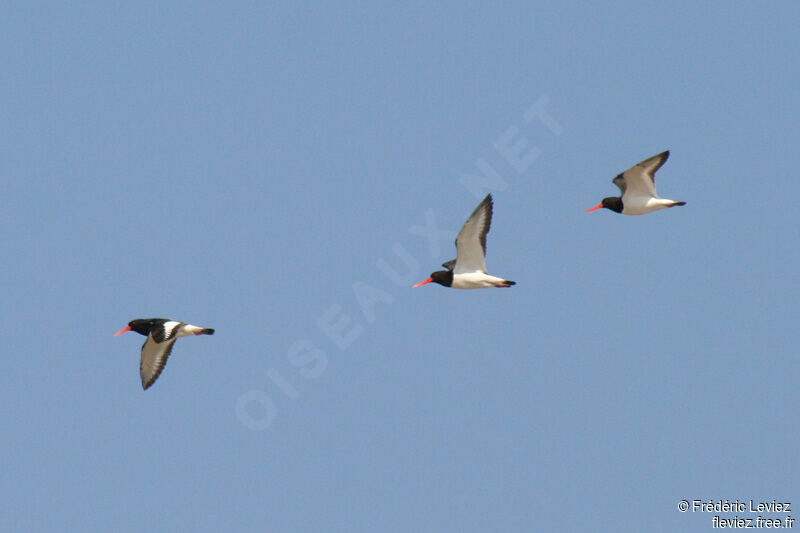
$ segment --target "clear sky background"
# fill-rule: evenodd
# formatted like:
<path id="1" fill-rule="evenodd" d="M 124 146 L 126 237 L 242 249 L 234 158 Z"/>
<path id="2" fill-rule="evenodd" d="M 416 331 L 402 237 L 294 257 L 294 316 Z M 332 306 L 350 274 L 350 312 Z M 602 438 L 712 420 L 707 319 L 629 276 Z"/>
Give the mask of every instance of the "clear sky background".
<path id="1" fill-rule="evenodd" d="M 798 381 L 798 197 L 800 5 L 675 2 L 441 4 L 394 5 L 136 2 L 128 4 L 15 2 L 0 9 L 0 237 L 2 241 L 3 386 L 0 390 L 0 529 L 7 531 L 711 531 L 713 513 L 678 512 L 681 499 L 790 501 L 800 517 Z M 519 282 L 511 290 L 455 291 L 435 285 L 409 288 L 455 255 L 451 239 L 486 192 L 496 199 L 488 247 L 489 272 Z M 583 210 L 618 192 L 610 180 L 620 171 L 668 148 L 672 156 L 658 174 L 658 193 L 688 205 L 638 218 Z M 136 317 L 167 317 L 217 329 L 216 336 L 180 339 L 160 380 L 143 393 L 137 371 L 142 336 L 112 334 Z M 519 142 L 521 161 L 502 153 Z"/>

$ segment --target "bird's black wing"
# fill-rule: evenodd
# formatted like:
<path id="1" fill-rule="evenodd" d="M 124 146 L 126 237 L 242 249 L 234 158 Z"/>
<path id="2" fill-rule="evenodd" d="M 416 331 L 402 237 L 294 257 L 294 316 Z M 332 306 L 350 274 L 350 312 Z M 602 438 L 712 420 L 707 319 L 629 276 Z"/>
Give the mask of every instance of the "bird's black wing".
<path id="1" fill-rule="evenodd" d="M 162 324 L 152 329 L 150 335 L 156 343 L 160 343 L 174 339 L 181 326 L 186 325 L 180 321 L 168 320 Z"/>
<path id="2" fill-rule="evenodd" d="M 140 366 L 140 373 L 143 389 L 149 388 L 159 376 L 166 364 L 167 360 L 171 353 L 172 348 L 175 342 L 176 338 L 160 343 L 155 341 L 152 336 L 149 336 L 142 347 Z"/>
<path id="3" fill-rule="evenodd" d="M 490 193 L 476 208 L 470 216 L 460 231 L 456 239 L 457 259 L 454 269 L 455 274 L 471 272 L 486 272 L 485 256 L 486 252 L 486 236 L 490 229 L 493 210 L 492 197 Z"/>

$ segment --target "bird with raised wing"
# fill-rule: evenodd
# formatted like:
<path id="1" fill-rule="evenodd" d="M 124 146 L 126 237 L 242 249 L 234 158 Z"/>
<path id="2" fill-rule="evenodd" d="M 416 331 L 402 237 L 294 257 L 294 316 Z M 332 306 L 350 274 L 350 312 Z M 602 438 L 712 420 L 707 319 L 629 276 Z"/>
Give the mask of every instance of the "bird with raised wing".
<path id="1" fill-rule="evenodd" d="M 605 197 L 600 204 L 585 211 L 586 213 L 602 208 L 606 208 L 625 215 L 643 215 L 661 209 L 686 205 L 684 201 L 675 201 L 658 197 L 655 186 L 655 173 L 667 160 L 669 156 L 668 150 L 641 162 L 615 177 L 612 182 L 620 188 L 621 197 Z"/>
<path id="2" fill-rule="evenodd" d="M 490 229 L 493 211 L 493 201 L 490 193 L 477 207 L 468 219 L 460 231 L 455 242 L 457 253 L 457 258 L 442 264 L 448 270 L 433 272 L 429 278 L 414 285 L 413 288 L 432 282 L 448 287 L 459 289 L 471 289 L 497 287 L 511 287 L 516 282 L 489 275 L 486 268 L 485 258 L 486 250 L 486 236 Z"/>
<path id="3" fill-rule="evenodd" d="M 177 338 L 190 335 L 214 335 L 214 329 L 204 328 L 173 320 L 157 318 L 131 320 L 126 327 L 115 333 L 115 337 L 128 331 L 134 331 L 147 337 L 142 347 L 140 365 L 140 373 L 143 389 L 148 389 L 159 376 L 165 365 Z"/>

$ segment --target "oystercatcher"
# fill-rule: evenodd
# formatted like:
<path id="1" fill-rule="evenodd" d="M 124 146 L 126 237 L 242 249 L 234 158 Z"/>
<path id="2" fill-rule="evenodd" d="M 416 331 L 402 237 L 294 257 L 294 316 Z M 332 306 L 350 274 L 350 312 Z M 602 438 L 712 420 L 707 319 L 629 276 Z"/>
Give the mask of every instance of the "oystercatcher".
<path id="1" fill-rule="evenodd" d="M 622 196 L 604 198 L 600 204 L 585 211 L 586 213 L 602 208 L 606 208 L 618 213 L 629 215 L 640 215 L 649 213 L 656 210 L 678 206 L 683 206 L 687 202 L 664 199 L 657 196 L 654 180 L 655 173 L 666 161 L 669 155 L 668 150 L 641 162 L 615 177 L 612 181 L 621 190 Z"/>
<path id="2" fill-rule="evenodd" d="M 429 278 L 414 285 L 413 288 L 432 282 L 448 287 L 459 289 L 471 289 L 497 287 L 511 287 L 516 282 L 492 276 L 487 273 L 485 261 L 486 245 L 486 236 L 490 228 L 493 211 L 493 201 L 490 193 L 477 207 L 467 220 L 456 238 L 457 258 L 441 264 L 448 270 L 433 272 Z"/>
<path id="3" fill-rule="evenodd" d="M 177 338 L 189 335 L 214 335 L 214 329 L 204 328 L 173 320 L 157 318 L 131 320 L 126 327 L 115 333 L 115 337 L 128 331 L 134 331 L 147 337 L 142 347 L 140 366 L 140 372 L 143 389 L 148 389 L 159 376 L 165 365 Z"/>

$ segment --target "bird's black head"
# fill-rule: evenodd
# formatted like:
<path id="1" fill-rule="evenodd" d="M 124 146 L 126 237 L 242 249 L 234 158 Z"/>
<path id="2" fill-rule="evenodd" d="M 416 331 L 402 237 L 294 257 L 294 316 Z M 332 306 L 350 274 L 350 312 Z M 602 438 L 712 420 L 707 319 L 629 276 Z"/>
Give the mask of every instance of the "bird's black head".
<path id="1" fill-rule="evenodd" d="M 432 273 L 430 277 L 432 281 L 446 287 L 451 287 L 453 280 L 453 275 L 454 275 L 452 270 L 445 270 L 443 271 L 437 271 Z"/>
<path id="2" fill-rule="evenodd" d="M 623 209 L 623 205 L 621 197 L 607 197 L 602 200 L 601 204 L 603 208 L 606 208 L 618 213 L 621 213 Z"/>
<path id="3" fill-rule="evenodd" d="M 414 285 L 413 288 L 419 287 L 428 283 L 434 282 L 447 287 L 451 287 L 453 280 L 453 270 L 447 270 L 445 271 L 441 271 L 433 272 L 429 278 Z"/>
<path id="4" fill-rule="evenodd" d="M 153 327 L 168 321 L 166 319 L 152 318 L 150 319 L 135 319 L 129 322 L 127 327 L 114 334 L 117 335 L 129 331 L 133 331 L 145 336 L 147 336 Z"/>
<path id="5" fill-rule="evenodd" d="M 618 213 L 622 212 L 623 208 L 622 197 L 605 197 L 599 205 L 593 207 L 586 210 L 585 212 L 588 213 L 602 208 L 606 208 Z"/>
<path id="6" fill-rule="evenodd" d="M 132 330 L 143 335 L 148 335 L 151 328 L 153 324 L 153 319 L 135 319 L 130 321 L 128 325 Z"/>

